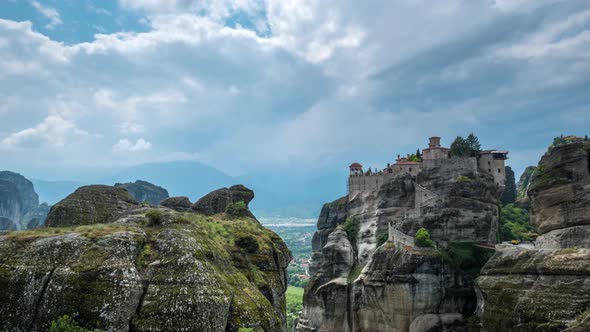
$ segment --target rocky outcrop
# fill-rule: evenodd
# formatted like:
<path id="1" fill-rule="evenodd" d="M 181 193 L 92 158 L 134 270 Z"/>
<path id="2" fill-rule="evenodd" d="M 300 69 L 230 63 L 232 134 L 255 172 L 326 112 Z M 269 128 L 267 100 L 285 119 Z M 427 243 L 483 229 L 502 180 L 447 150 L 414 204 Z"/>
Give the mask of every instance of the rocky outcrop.
<path id="1" fill-rule="evenodd" d="M 42 207 L 38 212 L 39 206 L 39 198 L 35 191 L 32 183 L 20 174 L 7 171 L 0 171 L 0 216 L 6 220 L 0 226 L 0 230 L 9 228 L 2 228 L 3 226 L 16 227 L 16 229 L 26 229 L 31 221 L 34 223 L 41 223 L 45 220 L 42 211 Z M 31 220 L 36 217 L 38 220 Z M 7 218 L 10 222 L 6 221 Z"/>
<path id="2" fill-rule="evenodd" d="M 191 208 L 193 211 L 207 215 L 212 215 L 225 212 L 227 207 L 231 203 L 235 203 L 241 201 L 243 201 L 247 206 L 254 197 L 254 192 L 242 185 L 236 185 L 229 188 L 222 188 L 214 191 L 206 195 L 197 201 Z"/>
<path id="3" fill-rule="evenodd" d="M 16 189 L 19 193 L 21 198 L 22 204 L 23 209 L 27 211 L 34 209 L 39 205 L 39 198 L 37 194 L 34 189 L 32 182 L 27 179 L 23 176 L 19 174 L 7 171 L 0 171 L 0 180 L 8 181 L 15 185 Z"/>
<path id="4" fill-rule="evenodd" d="M 478 312 L 481 318 L 482 331 L 562 331 L 568 329 L 581 328 L 582 321 L 587 320 L 590 313 L 590 249 L 533 250 L 511 245 L 502 245 L 498 247 L 497 253 L 486 265 L 477 281 L 479 297 Z M 587 328 L 579 331 L 588 331 Z"/>
<path id="5" fill-rule="evenodd" d="M 283 331 L 285 327 L 285 292 L 287 285 L 286 269 L 291 257 L 289 250 L 279 237 L 253 219 L 228 220 L 227 215 L 215 215 L 205 218 L 190 212 L 181 213 L 162 207 L 157 208 L 162 216 L 163 225 L 149 226 L 145 223 L 147 208 L 132 203 L 123 217 L 117 217 L 109 224 L 88 224 L 76 227 L 48 227 L 25 232 L 12 232 L 0 235 L 0 331 L 47 331 L 52 321 L 64 315 L 73 316 L 83 327 L 108 331 L 204 331 L 235 332 L 243 328 L 251 328 L 256 331 Z M 78 205 L 93 209 L 82 197 L 92 197 L 103 202 L 119 202 L 122 198 L 119 187 L 100 188 L 92 187 L 77 191 L 74 196 Z M 259 245 L 255 253 L 235 245 L 236 239 L 251 236 Z M 71 214 L 63 214 L 68 220 L 49 224 L 72 224 Z M 71 206 L 72 200 L 66 199 L 63 205 Z M 59 216 L 52 213 L 52 220 Z M 216 230 L 223 229 L 223 234 Z"/>
<path id="6" fill-rule="evenodd" d="M 192 205 L 188 197 L 183 196 L 181 197 L 172 197 L 161 201 L 159 204 L 163 206 L 179 212 L 189 211 Z"/>
<path id="7" fill-rule="evenodd" d="M 472 249 L 474 243 L 494 244 L 498 225 L 498 207 L 501 190 L 490 175 L 478 171 L 475 158 L 451 158 L 425 169 L 416 177 L 402 174 L 383 184 L 378 191 L 357 193 L 325 205 L 318 220 L 318 229 L 313 238 L 310 284 L 305 290 L 303 311 L 297 325 L 297 332 L 319 331 L 452 331 L 466 327 L 469 316 L 475 311 L 476 295 L 473 286 L 473 274 L 460 265 L 454 266 L 445 248 L 453 243 L 468 243 Z M 378 239 L 387 238 L 390 225 L 410 238 L 422 227 L 427 229 L 440 250 L 426 250 L 387 242 L 377 248 Z M 343 224 L 359 226 L 357 234 L 348 234 L 343 229 Z"/>
<path id="8" fill-rule="evenodd" d="M 54 205 L 51 209 L 46 220 L 46 225 L 54 227 L 61 226 L 73 226 L 111 223 L 128 213 L 132 209 L 138 206 L 138 203 L 124 188 L 100 185 L 82 187 L 78 189 L 63 200 Z"/>
<path id="9" fill-rule="evenodd" d="M 517 196 L 516 205 L 522 208 L 528 209 L 530 204 L 529 199 L 527 195 L 527 190 L 533 175 L 536 169 L 536 166 L 528 166 L 521 175 L 519 180 L 517 184 Z"/>
<path id="10" fill-rule="evenodd" d="M 589 153 L 586 148 L 590 146 L 590 143 L 572 143 L 554 147 L 542 157 L 528 190 L 528 195 L 531 201 L 531 223 L 543 234 L 553 230 L 582 225 L 590 225 L 590 186 Z"/>
<path id="11" fill-rule="evenodd" d="M 157 205 L 163 200 L 167 199 L 169 195 L 167 190 L 161 187 L 148 182 L 147 181 L 137 180 L 138 181 L 127 183 L 116 183 L 114 187 L 120 187 L 126 189 L 136 201 L 141 202 L 141 203 L 146 202 L 152 205 Z"/>
<path id="12" fill-rule="evenodd" d="M 377 249 L 360 276 L 353 284 L 354 325 L 351 331 L 457 331 L 466 326 L 465 318 L 470 315 L 475 307 L 475 300 L 473 296 L 465 296 L 473 293 L 471 279 L 458 271 L 447 267 L 441 257 L 428 252 L 411 251 L 388 244 Z"/>
<path id="13" fill-rule="evenodd" d="M 498 245 L 496 253 L 486 265 L 477 281 L 478 291 L 478 311 L 483 331 L 590 331 L 590 221 L 590 178 L 589 161 L 590 143 L 581 142 L 555 146 L 543 156 L 528 187 L 531 210 L 531 221 L 538 229 L 541 234 L 537 239 L 534 247 L 524 247 L 508 245 Z"/>
<path id="14" fill-rule="evenodd" d="M 39 227 L 44 224 L 51 207 L 46 203 L 42 203 L 35 209 L 27 213 L 24 218 L 27 224 L 26 228 L 31 229 Z"/>

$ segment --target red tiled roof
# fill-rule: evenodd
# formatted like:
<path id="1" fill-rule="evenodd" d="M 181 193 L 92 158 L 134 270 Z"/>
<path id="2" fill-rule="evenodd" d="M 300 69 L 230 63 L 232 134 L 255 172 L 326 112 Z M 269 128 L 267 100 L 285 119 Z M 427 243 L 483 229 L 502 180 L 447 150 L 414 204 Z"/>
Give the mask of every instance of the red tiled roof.
<path id="1" fill-rule="evenodd" d="M 362 168 L 362 165 L 356 162 L 352 164 L 348 167 L 353 168 Z"/>

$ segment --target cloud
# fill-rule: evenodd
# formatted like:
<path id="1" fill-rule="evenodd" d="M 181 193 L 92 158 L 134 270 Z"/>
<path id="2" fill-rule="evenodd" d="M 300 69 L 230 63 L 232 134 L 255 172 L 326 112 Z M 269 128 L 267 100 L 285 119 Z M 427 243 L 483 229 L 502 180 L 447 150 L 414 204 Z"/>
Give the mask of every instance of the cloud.
<path id="1" fill-rule="evenodd" d="M 476 132 L 485 147 L 512 149 L 528 157 L 512 159 L 517 168 L 536 161 L 527 151 L 541 151 L 554 135 L 587 131 L 590 78 L 580 73 L 590 72 L 588 52 L 590 25 L 588 1 L 521 0 L 517 1 L 459 0 L 382 2 L 369 0 L 361 6 L 351 1 L 329 0 L 216 0 L 196 1 L 120 0 L 119 12 L 112 10 L 113 18 L 128 14 L 146 23 L 140 32 L 130 29 L 108 34 L 98 34 L 88 42 L 67 44 L 54 40 L 35 30 L 32 23 L 0 19 L 0 138 L 23 145 L 34 138 L 20 138 L 15 128 L 36 129 L 40 120 L 52 115 L 94 133 L 82 139 L 70 130 L 59 150 L 48 156 L 41 146 L 49 143 L 28 145 L 44 163 L 57 159 L 72 167 L 86 164 L 110 167 L 157 160 L 158 156 L 198 158 L 234 175 L 278 167 L 305 169 L 317 167 L 337 168 L 354 159 L 374 167 L 391 161 L 396 154 L 416 151 L 429 135 L 439 134 L 448 145 L 451 137 Z M 6 158 L 31 163 L 30 157 L 14 153 Z M 123 137 L 115 145 L 104 137 Z M 123 151 L 152 151 L 132 155 Z M 26 132 L 23 137 L 39 137 Z"/>
<path id="2" fill-rule="evenodd" d="M 44 16 L 48 19 L 49 19 L 49 23 L 45 26 L 48 29 L 53 29 L 57 26 L 63 24 L 63 23 L 57 10 L 53 8 L 44 6 L 37 1 L 30 1 L 31 4 L 35 10 Z"/>
<path id="3" fill-rule="evenodd" d="M 121 133 L 128 134 L 137 134 L 142 133 L 145 131 L 145 127 L 143 125 L 136 123 L 132 123 L 126 122 L 122 124 L 121 123 L 120 129 L 121 127 Z"/>
<path id="4" fill-rule="evenodd" d="M 63 118 L 58 115 L 50 115 L 40 123 L 34 127 L 25 129 L 11 134 L 0 141 L 0 145 L 6 148 L 32 148 L 40 146 L 61 147 L 65 146 L 70 140 L 80 136 L 87 136 L 88 132 L 77 128 L 74 122 Z"/>
<path id="5" fill-rule="evenodd" d="M 113 151 L 118 152 L 131 152 L 146 151 L 152 149 L 152 144 L 146 141 L 142 137 L 134 143 L 127 139 L 121 139 L 112 147 Z"/>

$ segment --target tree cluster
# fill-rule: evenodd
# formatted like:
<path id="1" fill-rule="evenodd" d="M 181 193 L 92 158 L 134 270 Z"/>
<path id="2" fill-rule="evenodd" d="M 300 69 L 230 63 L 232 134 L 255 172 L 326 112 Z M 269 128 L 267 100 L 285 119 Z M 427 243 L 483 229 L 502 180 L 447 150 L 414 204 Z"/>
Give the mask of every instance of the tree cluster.
<path id="1" fill-rule="evenodd" d="M 462 138 L 464 137 L 458 136 L 453 142 L 450 148 L 450 152 L 451 156 L 466 157 L 476 157 L 480 155 L 481 149 L 481 145 L 477 137 L 472 133 L 470 133 L 467 138 Z"/>

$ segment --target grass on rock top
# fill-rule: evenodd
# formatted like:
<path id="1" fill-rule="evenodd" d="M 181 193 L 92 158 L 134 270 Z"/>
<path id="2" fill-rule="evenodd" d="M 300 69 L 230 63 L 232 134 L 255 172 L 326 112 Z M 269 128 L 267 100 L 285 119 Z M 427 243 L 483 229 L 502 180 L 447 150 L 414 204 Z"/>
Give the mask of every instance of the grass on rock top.
<path id="1" fill-rule="evenodd" d="M 83 253 L 86 262 L 75 263 L 71 267 L 75 272 L 95 272 L 107 258 L 108 249 L 104 245 L 104 238 L 120 232 L 131 232 L 133 241 L 140 247 L 135 263 L 138 270 L 143 271 L 150 268 L 150 264 L 159 261 L 162 266 L 174 266 L 188 253 L 201 262 L 194 266 L 195 270 L 210 274 L 211 280 L 217 280 L 227 296 L 232 296 L 232 308 L 240 315 L 232 315 L 230 325 L 239 328 L 265 317 L 262 321 L 281 321 L 274 310 L 270 310 L 273 306 L 264 294 L 271 294 L 272 289 L 282 289 L 283 285 L 276 264 L 276 257 L 290 257 L 286 246 L 278 235 L 262 226 L 258 221 L 248 217 L 234 217 L 224 214 L 209 216 L 187 212 L 181 213 L 162 210 L 162 224 L 150 223 L 147 216 L 143 222 L 123 224 L 97 224 L 72 227 L 45 227 L 31 230 L 8 232 L 0 236 L 24 249 L 28 244 L 40 239 L 71 234 L 78 234 L 91 241 L 85 245 Z M 253 328 L 258 332 L 258 327 Z"/>

